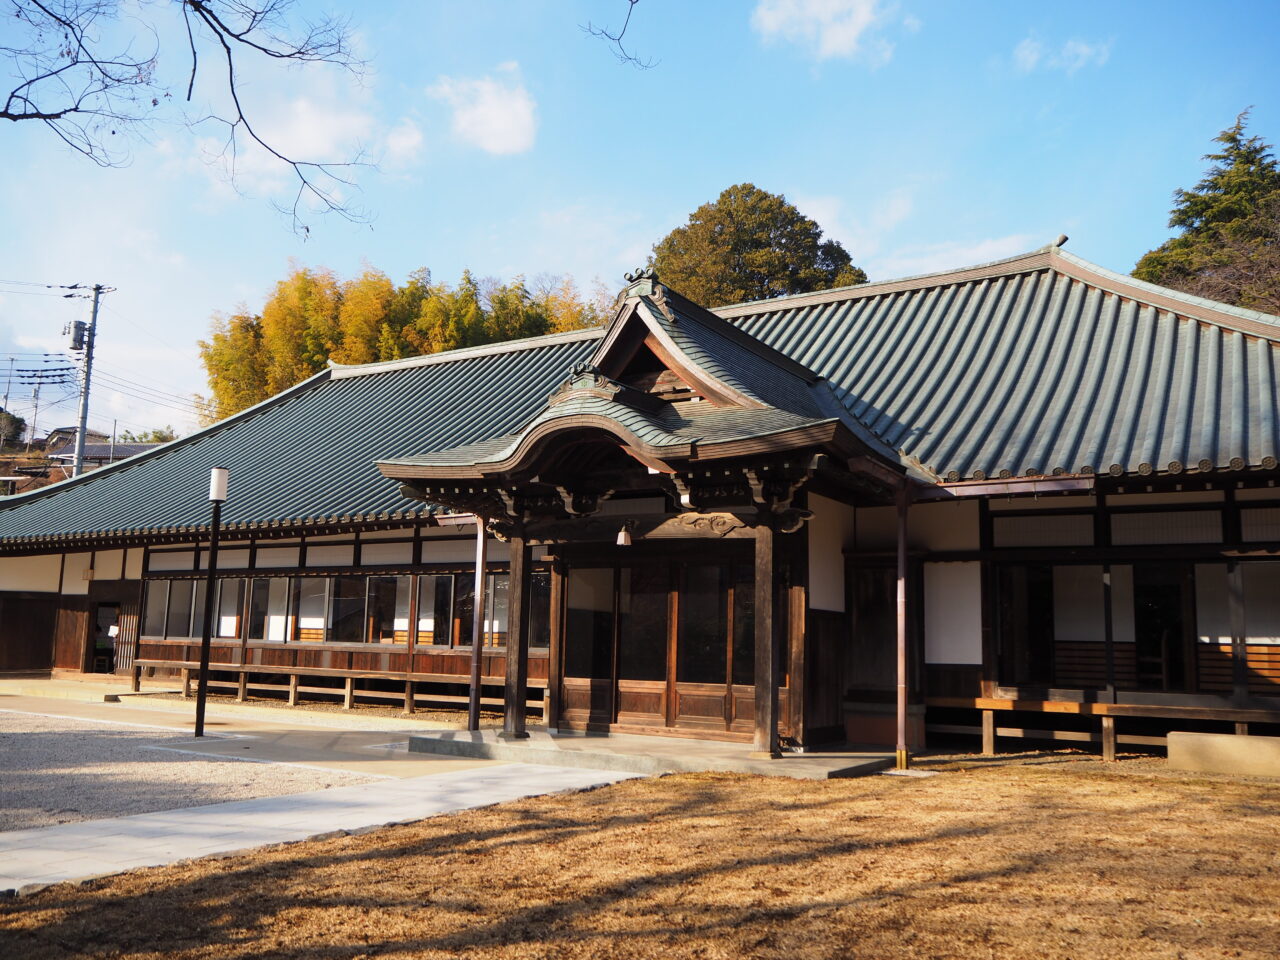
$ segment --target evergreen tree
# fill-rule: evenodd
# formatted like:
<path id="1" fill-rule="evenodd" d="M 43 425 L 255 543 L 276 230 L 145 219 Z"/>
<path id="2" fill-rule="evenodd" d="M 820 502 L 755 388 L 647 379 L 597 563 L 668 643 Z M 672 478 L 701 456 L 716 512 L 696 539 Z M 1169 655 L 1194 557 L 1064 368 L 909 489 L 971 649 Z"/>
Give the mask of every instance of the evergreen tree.
<path id="1" fill-rule="evenodd" d="M 850 256 L 838 241 L 822 239 L 822 228 L 785 199 L 746 183 L 726 188 L 715 202 L 702 205 L 690 215 L 687 225 L 676 228 L 655 246 L 649 261 L 664 283 L 703 306 L 712 307 L 865 282 L 865 272 L 852 265 Z"/>
<path id="2" fill-rule="evenodd" d="M 1204 157 L 1211 165 L 1199 183 L 1191 190 L 1176 189 L 1169 225 L 1182 232 L 1144 255 L 1138 262 L 1132 275 L 1147 281 L 1243 306 L 1280 311 L 1280 169 L 1271 152 L 1271 145 L 1256 136 L 1245 136 L 1249 111 L 1243 111 L 1234 124 L 1215 138 L 1221 149 Z"/>

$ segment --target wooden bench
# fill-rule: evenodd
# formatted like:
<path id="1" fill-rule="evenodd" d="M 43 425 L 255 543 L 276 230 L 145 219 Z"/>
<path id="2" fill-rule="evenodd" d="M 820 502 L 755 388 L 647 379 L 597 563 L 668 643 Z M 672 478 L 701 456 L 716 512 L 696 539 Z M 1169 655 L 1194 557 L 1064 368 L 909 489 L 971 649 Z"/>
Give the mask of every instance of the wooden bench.
<path id="1" fill-rule="evenodd" d="M 236 681 L 210 680 L 209 687 L 236 689 L 238 701 L 245 701 L 249 688 L 272 692 L 286 692 L 288 705 L 297 705 L 300 693 L 335 696 L 342 694 L 344 708 L 352 709 L 357 699 L 386 701 L 403 699 L 405 712 L 413 712 L 417 703 L 468 704 L 469 696 L 432 692 L 418 693 L 415 684 L 440 684 L 469 685 L 470 677 L 465 674 L 404 673 L 393 674 L 332 668 L 306 668 L 218 662 L 209 664 L 210 672 L 239 674 Z M 140 691 L 142 670 L 146 668 L 176 669 L 180 671 L 183 697 L 190 697 L 192 676 L 199 671 L 199 661 L 142 658 L 134 660 L 131 670 L 132 690 Z M 404 694 L 356 688 L 355 680 L 404 681 Z M 343 688 L 310 686 L 302 686 L 299 681 L 305 677 L 332 677 L 346 680 Z M 250 683 L 249 676 L 254 675 L 287 675 L 289 684 Z M 480 685 L 503 687 L 506 679 L 496 676 L 482 676 Z M 480 702 L 486 706 L 503 706 L 504 699 L 482 696 Z M 529 679 L 528 685 L 530 689 L 545 690 L 547 682 L 541 679 Z M 544 709 L 545 700 L 527 700 L 527 708 Z"/>

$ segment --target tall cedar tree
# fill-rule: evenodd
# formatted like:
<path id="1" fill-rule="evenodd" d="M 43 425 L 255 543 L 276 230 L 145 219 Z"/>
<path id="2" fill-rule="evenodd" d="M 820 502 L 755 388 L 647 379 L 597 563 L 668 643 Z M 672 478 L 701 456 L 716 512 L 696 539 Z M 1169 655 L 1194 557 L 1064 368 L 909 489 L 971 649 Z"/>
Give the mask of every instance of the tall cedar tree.
<path id="1" fill-rule="evenodd" d="M 747 182 L 725 189 L 715 202 L 702 205 L 690 215 L 687 225 L 676 228 L 655 246 L 649 262 L 663 282 L 695 302 L 710 307 L 867 282 L 865 272 L 852 265 L 850 255 L 837 240 L 822 240 L 822 228 L 779 194 L 768 193 Z"/>
<path id="2" fill-rule="evenodd" d="M 1214 138 L 1223 149 L 1203 157 L 1212 163 L 1201 181 L 1191 190 L 1176 190 L 1169 225 L 1182 232 L 1140 258 L 1132 274 L 1137 278 L 1240 306 L 1280 313 L 1280 169 L 1272 155 L 1270 145 L 1257 136 L 1246 136 L 1247 110 L 1238 116 L 1234 125 Z"/>
<path id="3" fill-rule="evenodd" d="M 278 283 L 258 314 L 242 309 L 230 316 L 215 315 L 208 338 L 198 344 L 211 391 L 211 419 L 223 418 L 261 401 L 325 368 L 331 362 L 349 364 L 374 362 L 599 325 L 608 318 L 607 298 L 599 294 L 591 301 L 583 300 L 571 278 L 539 277 L 537 292 L 531 292 L 521 277 L 505 284 L 492 279 L 478 280 L 466 271 L 457 285 L 433 284 L 429 270 L 415 270 L 401 287 L 368 265 L 359 277 L 344 282 L 326 269 L 312 269 L 293 264 L 287 277 Z"/>

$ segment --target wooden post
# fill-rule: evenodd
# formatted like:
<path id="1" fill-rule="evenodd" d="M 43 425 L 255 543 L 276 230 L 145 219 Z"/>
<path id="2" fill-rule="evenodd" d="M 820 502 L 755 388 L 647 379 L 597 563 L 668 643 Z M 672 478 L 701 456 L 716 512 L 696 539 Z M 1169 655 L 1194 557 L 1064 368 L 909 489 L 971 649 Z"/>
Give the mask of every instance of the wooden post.
<path id="1" fill-rule="evenodd" d="M 191 698 L 191 669 L 183 667 L 180 672 L 181 678 L 182 696 L 185 698 Z"/>
<path id="2" fill-rule="evenodd" d="M 416 708 L 414 688 L 414 683 L 411 681 L 406 681 L 404 691 L 404 712 L 408 714 L 414 713 Z"/>
<path id="3" fill-rule="evenodd" d="M 1106 762 L 1114 762 L 1116 758 L 1116 746 L 1115 717 L 1108 715 L 1102 715 L 1101 720 L 1102 760 Z"/>
<path id="4" fill-rule="evenodd" d="M 546 693 L 544 722 L 549 732 L 557 730 L 560 721 L 563 651 L 565 578 L 566 574 L 564 561 L 553 557 L 551 567 L 550 638 L 548 672 L 548 687 Z"/>
<path id="5" fill-rule="evenodd" d="M 487 533 L 485 528 L 486 518 L 476 516 L 476 545 L 473 601 L 472 650 L 468 713 L 468 730 L 477 732 L 480 728 L 480 710 L 483 645 L 483 627 L 485 608 L 485 588 L 487 557 Z"/>
<path id="6" fill-rule="evenodd" d="M 236 698 L 238 702 L 244 702 L 247 697 L 247 680 L 248 672 L 242 667 L 238 679 L 237 696 Z"/>
<path id="7" fill-rule="evenodd" d="M 131 669 L 131 690 L 136 693 L 140 691 L 141 671 L 142 668 L 135 663 Z"/>
<path id="8" fill-rule="evenodd" d="M 530 591 L 529 551 L 523 534 L 511 536 L 509 544 L 508 624 L 506 650 L 503 740 L 524 739 L 528 737 L 526 727 L 529 636 L 528 599 Z"/>
<path id="9" fill-rule="evenodd" d="M 1247 630 L 1245 617 L 1244 602 L 1243 569 L 1237 560 L 1228 564 L 1228 603 L 1231 627 L 1232 686 L 1232 700 L 1238 704 L 1248 701 Z"/>
<path id="10" fill-rule="evenodd" d="M 1236 722 L 1234 725 L 1234 731 L 1236 735 L 1247 736 L 1249 732 L 1249 724 L 1246 722 Z"/>
<path id="11" fill-rule="evenodd" d="M 896 640 L 897 644 L 896 713 L 897 740 L 896 747 L 896 768 L 900 770 L 910 769 L 910 755 L 907 740 L 907 720 L 909 681 L 908 664 L 907 599 L 907 557 L 908 509 L 910 501 L 910 491 L 904 482 L 897 495 L 897 535 Z"/>
<path id="12" fill-rule="evenodd" d="M 754 628 L 755 652 L 755 721 L 753 758 L 779 758 L 777 677 L 779 645 L 774 613 L 774 543 L 773 516 L 762 513 L 755 529 Z"/>
<path id="13" fill-rule="evenodd" d="M 1117 703 L 1114 637 L 1112 580 L 1112 568 L 1109 563 L 1103 565 L 1102 583 L 1103 587 L 1104 637 L 1104 657 L 1107 700 L 1112 703 Z"/>
<path id="14" fill-rule="evenodd" d="M 288 698 L 288 705 L 293 706 L 298 704 L 298 675 L 294 673 L 289 675 Z"/>
<path id="15" fill-rule="evenodd" d="M 995 712 L 991 710 L 982 710 L 982 755 L 993 756 L 996 752 L 996 731 Z"/>
<path id="16" fill-rule="evenodd" d="M 348 710 L 352 709 L 354 704 L 354 678 L 348 676 L 345 680 L 344 698 L 343 707 Z"/>

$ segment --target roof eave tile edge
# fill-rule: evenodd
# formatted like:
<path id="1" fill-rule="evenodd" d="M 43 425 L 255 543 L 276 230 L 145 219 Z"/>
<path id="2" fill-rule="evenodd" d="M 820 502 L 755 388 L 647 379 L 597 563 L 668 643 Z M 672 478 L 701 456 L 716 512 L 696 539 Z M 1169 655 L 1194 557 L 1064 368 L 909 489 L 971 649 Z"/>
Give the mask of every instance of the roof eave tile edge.
<path id="1" fill-rule="evenodd" d="M 44 487 L 7 497 L 0 501 L 0 512 L 38 500 L 48 495 L 59 493 L 79 484 L 96 481 L 121 470 L 131 468 L 144 461 L 165 454 L 171 450 L 211 435 L 225 427 L 253 416 L 262 410 L 285 401 L 330 379 L 332 374 L 330 370 L 325 369 L 290 387 L 262 401 L 186 436 L 159 445 L 154 448 L 77 476 Z"/>
<path id="2" fill-rule="evenodd" d="M 990 276 L 1033 272 L 1051 267 L 1055 246 L 1049 245 L 1008 258 L 945 271 L 861 284 L 717 307 L 710 311 L 722 318 L 729 319 L 845 300 L 905 291 L 938 285 L 965 282 Z"/>
<path id="3" fill-rule="evenodd" d="M 1280 340 L 1280 316 L 1273 315 L 1212 300 L 1155 284 L 1107 269 L 1063 250 L 1055 249 L 1051 255 L 1053 268 L 1085 282 L 1090 282 L 1117 295 L 1145 303 L 1156 309 L 1195 319 L 1227 326 L 1244 333 Z"/>
<path id="4" fill-rule="evenodd" d="M 328 370 L 333 380 L 337 380 L 433 365 L 556 345 L 600 338 L 604 333 L 606 327 L 595 327 L 585 329 L 494 343 L 387 361 L 356 365 L 344 365 L 332 362 Z"/>

